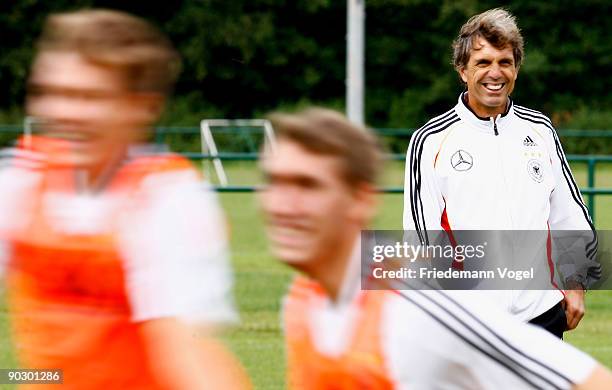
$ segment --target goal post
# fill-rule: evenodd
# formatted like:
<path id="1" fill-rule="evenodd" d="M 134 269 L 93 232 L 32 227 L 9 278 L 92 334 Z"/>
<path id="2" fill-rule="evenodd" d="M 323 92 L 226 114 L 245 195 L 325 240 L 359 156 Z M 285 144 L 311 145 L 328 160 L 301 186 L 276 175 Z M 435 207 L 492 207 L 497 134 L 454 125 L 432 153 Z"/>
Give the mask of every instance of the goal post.
<path id="1" fill-rule="evenodd" d="M 276 143 L 274 132 L 270 121 L 263 119 L 238 119 L 234 120 L 224 119 L 205 119 L 200 122 L 201 142 L 201 149 L 202 153 L 210 156 L 219 184 L 223 187 L 228 187 L 229 181 L 223 165 L 222 157 L 219 152 L 213 133 L 213 128 L 228 127 L 238 128 L 242 127 L 247 128 L 262 128 L 264 137 L 264 147 L 274 150 Z"/>
<path id="2" fill-rule="evenodd" d="M 31 143 L 31 138 L 34 132 L 34 126 L 40 122 L 34 117 L 32 116 L 25 116 L 23 122 L 23 124 L 24 146 L 29 147 Z"/>

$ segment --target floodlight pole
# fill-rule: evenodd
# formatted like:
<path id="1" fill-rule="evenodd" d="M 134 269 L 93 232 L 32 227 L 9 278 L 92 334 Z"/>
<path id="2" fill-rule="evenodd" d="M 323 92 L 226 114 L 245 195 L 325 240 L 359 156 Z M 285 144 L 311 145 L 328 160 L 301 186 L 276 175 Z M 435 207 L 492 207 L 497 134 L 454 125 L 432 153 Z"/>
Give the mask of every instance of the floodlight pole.
<path id="1" fill-rule="evenodd" d="M 347 38 L 346 83 L 346 109 L 348 118 L 355 123 L 364 124 L 364 48 L 365 0 L 347 0 Z"/>

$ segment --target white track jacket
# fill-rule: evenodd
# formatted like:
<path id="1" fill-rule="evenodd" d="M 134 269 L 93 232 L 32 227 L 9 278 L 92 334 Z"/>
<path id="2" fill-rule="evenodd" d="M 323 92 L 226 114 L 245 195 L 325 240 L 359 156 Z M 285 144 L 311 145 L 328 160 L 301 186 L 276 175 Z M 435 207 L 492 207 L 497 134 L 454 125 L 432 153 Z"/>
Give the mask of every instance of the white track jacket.
<path id="1" fill-rule="evenodd" d="M 405 179 L 403 224 L 405 230 L 416 230 L 421 243 L 429 243 L 428 232 L 446 230 L 571 230 L 594 231 L 584 245 L 585 256 L 592 260 L 596 255 L 597 241 L 592 222 L 564 155 L 558 136 L 549 119 L 541 113 L 509 102 L 507 111 L 494 118 L 479 118 L 465 103 L 462 94 L 453 109 L 431 120 L 413 134 L 408 148 Z M 563 298 L 563 291 L 551 289 L 523 291 L 500 291 L 497 300 L 511 313 L 523 320 L 528 321 L 549 309 Z M 598 278 L 601 271 L 594 262 L 583 279 Z"/>

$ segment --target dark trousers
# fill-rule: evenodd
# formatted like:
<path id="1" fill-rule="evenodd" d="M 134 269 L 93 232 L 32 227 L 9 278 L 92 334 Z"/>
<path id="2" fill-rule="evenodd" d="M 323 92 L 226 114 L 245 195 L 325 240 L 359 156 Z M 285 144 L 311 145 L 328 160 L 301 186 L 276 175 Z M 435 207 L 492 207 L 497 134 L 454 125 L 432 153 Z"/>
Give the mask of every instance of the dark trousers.
<path id="1" fill-rule="evenodd" d="M 547 311 L 529 321 L 532 324 L 543 328 L 552 334 L 561 339 L 563 339 L 563 333 L 566 329 L 567 324 L 567 320 L 565 312 L 560 302 L 554 306 Z"/>

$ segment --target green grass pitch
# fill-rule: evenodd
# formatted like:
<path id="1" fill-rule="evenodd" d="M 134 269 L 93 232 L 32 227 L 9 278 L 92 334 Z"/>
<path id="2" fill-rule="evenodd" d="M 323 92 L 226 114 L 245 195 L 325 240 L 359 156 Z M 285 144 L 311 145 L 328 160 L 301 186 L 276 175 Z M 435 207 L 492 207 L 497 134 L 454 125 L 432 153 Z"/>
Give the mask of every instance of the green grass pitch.
<path id="1" fill-rule="evenodd" d="M 246 367 L 257 389 L 284 389 L 284 349 L 279 318 L 280 302 L 293 273 L 286 267 L 275 261 L 268 252 L 260 214 L 255 194 L 231 194 L 223 193 L 220 197 L 231 224 L 231 242 L 233 263 L 235 271 L 235 296 L 242 318 L 241 325 L 227 332 L 223 337 Z M 612 291 L 592 291 L 587 294 L 587 314 L 576 331 L 566 333 L 566 340 L 595 357 L 607 366 L 612 368 Z M 380 213 L 374 224 L 376 228 L 401 229 L 402 195 L 382 195 Z M 0 368 L 9 368 L 17 365 L 12 354 L 8 333 L 8 320 L 4 307 L 0 305 Z M 238 185 L 256 184 L 260 177 L 254 172 L 252 164 L 235 163 L 228 165 L 228 175 L 232 183 Z M 612 229 L 612 196 L 598 196 L 596 202 L 596 224 L 599 229 Z M 390 163 L 385 172 L 382 184 L 401 187 L 403 180 L 403 167 L 401 163 Z M 612 166 L 603 164 L 597 168 L 596 187 L 612 188 Z M 573 169 L 580 187 L 586 185 L 586 168 L 577 164 Z"/>

